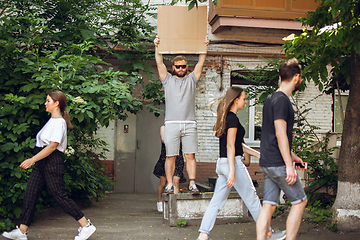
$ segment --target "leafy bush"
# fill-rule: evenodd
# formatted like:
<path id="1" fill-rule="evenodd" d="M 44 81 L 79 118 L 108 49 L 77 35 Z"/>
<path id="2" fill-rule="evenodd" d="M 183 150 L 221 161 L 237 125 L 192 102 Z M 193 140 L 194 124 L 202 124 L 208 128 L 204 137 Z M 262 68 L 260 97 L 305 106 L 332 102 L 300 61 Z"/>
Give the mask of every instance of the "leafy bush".
<path id="1" fill-rule="evenodd" d="M 320 200 L 317 200 L 317 201 L 310 205 L 310 203 L 307 208 L 310 209 L 310 213 L 316 216 L 315 217 L 315 218 L 310 217 L 306 217 L 306 221 L 307 220 L 311 222 L 320 224 L 323 223 L 332 218 L 333 211 L 331 210 L 332 204 L 328 205 L 325 208 Z"/>
<path id="2" fill-rule="evenodd" d="M 66 152 L 65 169 L 66 174 L 65 174 L 64 178 L 67 183 L 66 189 L 69 196 L 75 199 L 90 200 L 91 197 L 95 197 L 96 199 L 101 198 L 106 191 L 111 191 L 110 187 L 115 183 L 105 175 L 105 170 L 103 164 L 100 160 L 105 159 L 105 152 L 107 151 L 105 142 L 99 139 L 93 137 L 89 137 L 86 133 L 78 129 L 73 130 L 71 136 L 71 142 L 74 141 L 72 145 L 71 150 Z M 83 144 L 75 144 L 81 142 Z"/>
<path id="3" fill-rule="evenodd" d="M 126 118 L 125 114 L 121 114 L 125 109 L 135 113 L 140 107 L 139 100 L 132 98 L 130 89 L 133 85 L 116 81 L 119 77 L 126 74 L 109 70 L 97 73 L 96 69 L 100 68 L 101 59 L 87 55 L 83 53 L 92 49 L 91 43 L 73 45 L 74 53 L 55 58 L 61 53 L 55 51 L 34 49 L 26 52 L 24 57 L 19 64 L 14 65 L 13 71 L 19 73 L 26 73 L 32 76 L 24 81 L 13 79 L 9 82 L 2 74 L 2 95 L 0 99 L 1 113 L 0 128 L 5 140 L 0 144 L 1 154 L 0 173 L 1 179 L 0 188 L 4 194 L 0 210 L 3 216 L 12 218 L 19 217 L 21 210 L 20 206 L 27 180 L 31 169 L 25 170 L 17 167 L 23 160 L 35 154 L 35 135 L 49 118 L 42 105 L 49 89 L 60 89 L 66 94 L 68 101 L 67 111 L 69 111 L 75 130 L 69 132 L 68 145 L 75 149 L 75 154 L 65 159 L 71 164 L 66 164 L 68 172 L 76 171 L 74 176 L 69 175 L 65 176 L 66 184 L 84 192 L 77 195 L 82 196 L 92 195 L 97 197 L 102 192 L 109 189 L 109 182 L 103 174 L 100 160 L 104 159 L 104 142 L 95 139 L 93 133 L 97 130 L 99 125 L 106 126 L 117 112 L 119 117 Z M 54 205 L 50 202 L 41 200 L 42 205 Z M 19 89 L 16 96 L 12 93 L 15 89 Z M 37 20 L 29 18 L 29 22 Z M 99 154 L 98 147 L 102 147 Z M 20 64 L 25 61 L 27 65 Z"/>
<path id="4" fill-rule="evenodd" d="M 3 220 L 5 221 L 0 221 L 0 232 L 2 232 L 6 230 L 8 230 L 14 227 L 14 225 L 11 221 L 11 220 L 7 218 L 8 219 Z"/>
<path id="5" fill-rule="evenodd" d="M 285 210 L 284 206 L 278 206 L 275 210 L 272 216 L 274 218 L 279 215 L 283 214 L 284 210 Z"/>
<path id="6" fill-rule="evenodd" d="M 326 224 L 326 228 L 329 229 L 329 230 L 334 232 L 338 232 L 339 229 L 336 224 Z"/>
<path id="7" fill-rule="evenodd" d="M 101 126 L 108 126 L 110 120 L 116 118 L 127 119 L 126 112 L 135 113 L 143 108 L 139 97 L 132 97 L 138 90 L 137 85 L 147 87 L 141 93 L 144 99 L 154 100 L 157 105 L 162 99 L 162 91 L 158 91 L 160 84 L 156 81 L 151 67 L 145 61 L 151 55 L 144 51 L 153 29 L 145 19 L 144 12 L 149 9 L 149 5 L 143 6 L 140 0 L 129 0 L 126 5 L 94 0 L 74 1 L 76 0 L 62 1 L 16 0 L 12 1 L 0 1 L 0 181 L 0 231 L 12 227 L 9 221 L 20 216 L 23 196 L 27 181 L 32 169 L 24 170 L 18 166 L 22 161 L 36 154 L 35 145 L 35 136 L 49 118 L 43 105 L 48 92 L 53 89 L 64 91 L 68 101 L 67 111 L 69 112 L 74 129 L 68 132 L 68 148 L 75 150 L 64 155 L 66 171 L 64 178 L 66 190 L 72 198 L 88 199 L 92 196 L 101 197 L 114 183 L 104 175 L 104 169 L 101 162 L 105 157 L 106 147 L 104 142 L 95 138 L 96 130 Z M 55 206 L 54 200 L 47 191 L 43 192 L 36 207 L 38 211 L 48 206 Z M 126 62 L 122 71 L 113 69 L 101 57 L 111 56 Z M 129 52 L 117 52 L 112 48 L 120 43 Z M 144 83 L 140 70 L 148 75 L 149 83 Z M 154 106 L 151 110 L 158 114 L 158 110 Z M 128 14 L 118 14 L 125 10 Z M 104 39 L 105 34 L 111 39 Z"/>
<path id="8" fill-rule="evenodd" d="M 334 151 L 339 147 L 329 147 L 329 138 L 332 133 L 327 133 L 323 139 L 313 132 L 318 128 L 315 126 L 309 125 L 305 119 L 306 113 L 310 111 L 310 108 L 306 108 L 301 112 L 301 108 L 297 108 L 297 115 L 295 122 L 293 140 L 293 151 L 301 158 L 308 163 L 308 169 L 307 173 L 309 177 L 309 185 L 306 189 L 307 194 L 310 196 L 318 190 L 324 188 L 328 194 L 330 190 L 334 193 L 336 193 L 338 176 L 338 170 L 336 160 L 333 156 Z"/>

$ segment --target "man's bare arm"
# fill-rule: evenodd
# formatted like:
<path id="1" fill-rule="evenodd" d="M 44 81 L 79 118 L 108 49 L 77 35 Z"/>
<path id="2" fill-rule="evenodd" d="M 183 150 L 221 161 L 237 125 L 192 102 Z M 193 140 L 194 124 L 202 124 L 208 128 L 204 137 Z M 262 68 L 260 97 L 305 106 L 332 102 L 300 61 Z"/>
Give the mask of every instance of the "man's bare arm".
<path id="1" fill-rule="evenodd" d="M 159 76 L 161 80 L 165 80 L 167 74 L 167 70 L 165 64 L 163 62 L 163 56 L 158 51 L 158 45 L 160 44 L 160 40 L 158 36 L 156 36 L 155 40 L 154 38 L 155 50 L 155 58 L 159 75 Z"/>
<path id="2" fill-rule="evenodd" d="M 295 183 L 297 175 L 293 167 L 292 158 L 291 153 L 289 147 L 289 141 L 286 132 L 287 125 L 286 121 L 282 119 L 274 120 L 276 138 L 277 138 L 279 149 L 280 151 L 286 166 L 286 170 L 287 176 L 286 181 L 291 185 Z"/>
<path id="3" fill-rule="evenodd" d="M 200 54 L 199 57 L 198 63 L 196 65 L 194 69 L 194 73 L 197 80 L 199 80 L 201 76 L 203 67 L 205 62 L 206 56 L 206 54 Z M 204 40 L 204 44 L 208 45 L 209 43 L 208 36 L 206 36 Z"/>

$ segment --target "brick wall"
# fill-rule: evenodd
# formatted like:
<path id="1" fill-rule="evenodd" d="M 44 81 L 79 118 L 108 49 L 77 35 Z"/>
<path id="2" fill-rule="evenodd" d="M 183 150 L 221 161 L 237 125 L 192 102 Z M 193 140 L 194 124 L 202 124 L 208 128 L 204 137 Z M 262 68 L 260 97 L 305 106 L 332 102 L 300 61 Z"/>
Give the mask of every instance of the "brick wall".
<path id="1" fill-rule="evenodd" d="M 311 110 L 306 117 L 310 124 L 320 127 L 320 129 L 314 131 L 318 133 L 325 133 L 332 130 L 333 127 L 332 122 L 333 117 L 332 104 L 332 96 L 330 95 L 320 94 L 318 89 L 313 82 L 309 82 L 311 83 L 307 83 L 307 87 L 305 92 L 299 94 L 297 100 L 299 100 L 299 105 L 300 107 L 305 104 L 306 108 L 311 108 Z"/>
<path id="2" fill-rule="evenodd" d="M 108 178 L 112 180 L 116 180 L 115 178 L 114 165 L 114 161 L 112 160 L 103 160 L 101 161 L 103 165 L 102 167 L 104 168 L 104 173 Z M 111 190 L 114 190 L 114 186 L 113 187 L 112 185 Z"/>

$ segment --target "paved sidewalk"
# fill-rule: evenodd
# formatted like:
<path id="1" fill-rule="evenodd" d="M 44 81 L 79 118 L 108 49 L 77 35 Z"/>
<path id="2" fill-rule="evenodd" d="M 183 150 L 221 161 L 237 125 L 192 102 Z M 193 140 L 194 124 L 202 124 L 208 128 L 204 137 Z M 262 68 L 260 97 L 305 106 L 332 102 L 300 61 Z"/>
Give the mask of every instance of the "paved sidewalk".
<path id="1" fill-rule="evenodd" d="M 91 220 L 98 229 L 89 240 L 95 240 L 106 239 L 110 240 L 135 239 L 162 239 L 179 240 L 190 239 L 195 240 L 198 235 L 198 226 L 190 226 L 183 228 L 169 227 L 163 224 L 162 215 L 156 211 L 156 203 L 157 199 L 156 194 L 120 194 L 110 193 L 98 202 L 89 207 L 83 208 L 84 215 Z M 50 239 L 73 240 L 79 226 L 76 221 L 57 208 L 55 209 L 47 210 L 39 215 L 29 230 L 28 240 L 43 239 Z M 252 240 L 256 239 L 255 230 L 255 221 L 246 223 L 242 223 L 222 225 L 216 225 L 212 231 L 210 236 L 212 240 L 223 239 L 237 239 Z M 318 226 L 314 224 L 303 222 L 300 228 L 297 240 L 336 240 L 359 239 L 359 233 L 352 233 L 344 234 L 334 233 L 324 229 L 325 225 Z M 273 228 L 281 230 L 285 228 L 285 217 L 278 217 L 273 220 L 272 224 Z M 0 240 L 6 239 L 0 236 Z"/>

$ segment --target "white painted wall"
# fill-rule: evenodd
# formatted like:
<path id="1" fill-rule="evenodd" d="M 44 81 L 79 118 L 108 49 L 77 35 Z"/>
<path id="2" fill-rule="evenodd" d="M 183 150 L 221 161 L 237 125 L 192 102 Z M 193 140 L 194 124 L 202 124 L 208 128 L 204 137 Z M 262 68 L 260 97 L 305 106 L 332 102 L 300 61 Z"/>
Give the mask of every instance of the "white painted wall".
<path id="1" fill-rule="evenodd" d="M 114 160 L 115 150 L 115 120 L 111 120 L 108 127 L 102 127 L 97 131 L 96 136 L 97 137 L 101 139 L 107 143 L 107 147 L 110 151 L 105 153 L 106 159 L 107 160 Z"/>

